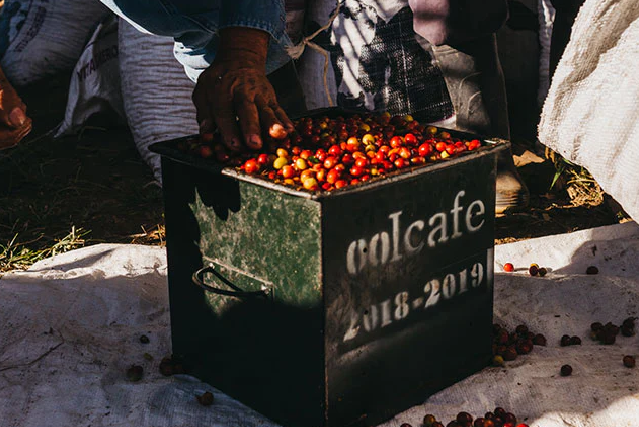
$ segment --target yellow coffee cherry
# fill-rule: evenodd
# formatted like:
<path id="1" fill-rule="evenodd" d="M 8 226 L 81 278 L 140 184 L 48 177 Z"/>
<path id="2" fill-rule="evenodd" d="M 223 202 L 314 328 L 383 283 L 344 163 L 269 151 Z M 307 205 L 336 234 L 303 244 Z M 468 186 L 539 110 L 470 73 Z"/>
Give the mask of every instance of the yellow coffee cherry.
<path id="1" fill-rule="evenodd" d="M 274 160 L 273 165 L 273 167 L 276 169 L 280 169 L 286 165 L 288 164 L 288 159 L 285 157 L 278 157 Z"/>

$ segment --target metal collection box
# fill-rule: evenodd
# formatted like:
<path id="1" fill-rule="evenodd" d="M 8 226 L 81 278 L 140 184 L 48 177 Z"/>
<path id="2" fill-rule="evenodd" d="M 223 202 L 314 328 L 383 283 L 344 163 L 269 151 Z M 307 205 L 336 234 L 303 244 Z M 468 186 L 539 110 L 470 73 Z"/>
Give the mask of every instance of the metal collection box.
<path id="1" fill-rule="evenodd" d="M 497 155 L 509 145 L 500 141 L 485 141 L 486 147 L 463 155 L 329 193 L 300 191 L 237 172 L 179 151 L 175 140 L 156 144 L 152 149 L 162 155 L 170 306 L 173 353 L 184 358 L 193 374 L 286 427 L 325 427 L 374 425 L 487 366 L 491 359 L 495 182 Z"/>

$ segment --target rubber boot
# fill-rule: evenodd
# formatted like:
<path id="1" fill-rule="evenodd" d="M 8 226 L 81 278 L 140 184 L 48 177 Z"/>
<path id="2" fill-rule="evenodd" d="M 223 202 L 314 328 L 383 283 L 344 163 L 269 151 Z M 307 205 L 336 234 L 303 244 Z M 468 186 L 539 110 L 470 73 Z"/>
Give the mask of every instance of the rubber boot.
<path id="1" fill-rule="evenodd" d="M 447 45 L 432 47 L 435 58 L 444 75 L 456 113 L 456 128 L 489 137 L 496 137 L 508 140 L 510 135 L 504 77 L 497 53 L 495 34 L 452 47 Z M 505 150 L 499 157 L 497 165 L 496 188 L 496 213 L 501 214 L 527 207 L 529 200 L 529 190 L 520 177 L 513 162 L 511 150 Z"/>

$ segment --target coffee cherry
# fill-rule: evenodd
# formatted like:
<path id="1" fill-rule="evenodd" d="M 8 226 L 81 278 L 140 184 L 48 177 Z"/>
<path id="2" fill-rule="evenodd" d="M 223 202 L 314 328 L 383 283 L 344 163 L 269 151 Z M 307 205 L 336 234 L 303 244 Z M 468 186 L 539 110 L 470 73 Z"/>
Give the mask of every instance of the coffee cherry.
<path id="1" fill-rule="evenodd" d="M 143 344 L 147 344 L 150 342 L 149 337 L 143 334 L 143 335 L 140 336 L 139 341 Z"/>
<path id="2" fill-rule="evenodd" d="M 505 409 L 501 407 L 496 407 L 493 412 L 496 418 L 498 418 L 503 419 L 503 418 L 506 413 Z"/>
<path id="3" fill-rule="evenodd" d="M 593 322 L 590 327 L 592 331 L 598 331 L 598 330 L 603 328 L 603 324 L 602 324 L 599 322 Z"/>
<path id="4" fill-rule="evenodd" d="M 613 322 L 608 322 L 605 326 L 604 324 L 604 329 L 608 330 L 615 334 L 615 335 L 619 333 L 619 329 L 620 329 L 618 325 L 611 323 Z"/>
<path id="5" fill-rule="evenodd" d="M 510 423 L 514 425 L 516 424 L 516 418 L 514 414 L 510 412 L 506 412 L 504 416 L 502 417 L 505 424 L 506 423 Z"/>
<path id="6" fill-rule="evenodd" d="M 516 359 L 517 357 L 517 353 L 516 349 L 512 346 L 508 346 L 506 350 L 503 355 L 503 359 L 506 361 L 511 361 Z"/>
<path id="7" fill-rule="evenodd" d="M 211 146 L 207 145 L 204 145 L 200 146 L 200 156 L 203 158 L 207 158 L 211 157 L 214 153 L 213 149 Z"/>
<path id="8" fill-rule="evenodd" d="M 432 145 L 429 143 L 424 143 L 419 146 L 418 150 L 418 154 L 423 157 L 427 157 L 432 153 L 433 149 Z"/>
<path id="9" fill-rule="evenodd" d="M 285 157 L 280 156 L 276 158 L 273 163 L 273 168 L 278 170 L 283 168 L 288 163 L 288 159 Z"/>
<path id="10" fill-rule="evenodd" d="M 143 376 L 143 367 L 138 365 L 132 365 L 131 367 L 127 369 L 126 374 L 126 376 L 129 381 L 136 382 L 141 380 Z"/>
<path id="11" fill-rule="evenodd" d="M 523 342 L 519 342 L 516 346 L 516 350 L 518 354 L 523 355 L 527 354 L 531 352 L 533 347 L 531 342 L 525 341 Z"/>
<path id="12" fill-rule="evenodd" d="M 269 157 L 268 154 L 262 153 L 257 157 L 257 161 L 260 166 L 264 166 L 268 165 L 269 161 Z"/>
<path id="13" fill-rule="evenodd" d="M 539 267 L 538 273 L 540 277 L 544 277 L 547 273 L 547 269 L 545 267 L 541 267 L 540 269 Z"/>
<path id="14" fill-rule="evenodd" d="M 598 273 L 598 268 L 595 266 L 588 266 L 586 270 L 586 274 L 591 275 L 599 274 Z"/>
<path id="15" fill-rule="evenodd" d="M 627 317 L 622 323 L 622 327 L 625 327 L 630 329 L 634 329 L 635 325 L 635 322 L 636 318 L 634 317 Z"/>
<path id="16" fill-rule="evenodd" d="M 485 423 L 485 422 L 484 418 L 480 417 L 476 419 L 473 424 L 473 427 L 484 427 Z"/>
<path id="17" fill-rule="evenodd" d="M 545 346 L 547 345 L 547 341 L 544 335 L 542 334 L 536 334 L 533 340 L 533 344 L 536 345 L 541 346 Z"/>
<path id="18" fill-rule="evenodd" d="M 514 267 L 512 263 L 505 263 L 503 266 L 503 270 L 506 272 L 512 272 L 514 271 Z"/>
<path id="19" fill-rule="evenodd" d="M 602 331 L 602 333 L 600 339 L 601 343 L 605 345 L 611 345 L 615 344 L 616 340 L 616 334 L 611 331 Z"/>
<path id="20" fill-rule="evenodd" d="M 196 396 L 196 398 L 201 405 L 205 406 L 209 406 L 213 404 L 214 402 L 214 396 L 211 392 L 207 391 L 202 394 L 203 395 Z"/>
<path id="21" fill-rule="evenodd" d="M 307 178 L 307 179 L 303 181 L 303 187 L 308 190 L 313 191 L 315 191 L 319 188 L 318 183 L 316 179 L 314 178 Z"/>
<path id="22" fill-rule="evenodd" d="M 286 165 L 282 167 L 282 174 L 283 178 L 287 179 L 291 179 L 295 177 L 297 173 L 294 167 L 290 165 Z"/>
<path id="23" fill-rule="evenodd" d="M 161 360 L 161 361 L 159 365 L 159 369 L 160 373 L 164 376 L 170 376 L 174 374 L 173 368 L 173 364 L 170 358 L 166 357 Z"/>
<path id="24" fill-rule="evenodd" d="M 563 347 L 571 345 L 570 338 L 570 336 L 565 334 L 565 335 L 562 336 L 560 341 L 560 345 Z"/>
<path id="25" fill-rule="evenodd" d="M 444 424 L 440 422 L 437 422 L 433 423 L 432 427 L 444 427 Z"/>
<path id="26" fill-rule="evenodd" d="M 462 427 L 461 424 L 456 421 L 452 421 L 450 422 L 445 426 L 448 427 Z"/>
<path id="27" fill-rule="evenodd" d="M 496 340 L 498 344 L 507 344 L 509 340 L 509 335 L 507 330 L 503 329 L 498 333 Z"/>
<path id="28" fill-rule="evenodd" d="M 537 276 L 539 271 L 539 266 L 536 264 L 531 264 L 531 266 L 529 268 L 529 274 L 532 276 Z"/>
<path id="29" fill-rule="evenodd" d="M 581 339 L 579 337 L 575 336 L 574 336 L 570 338 L 570 345 L 581 345 L 582 343 Z"/>
<path id="30" fill-rule="evenodd" d="M 566 364 L 561 367 L 560 372 L 561 376 L 570 376 L 572 373 L 572 368 L 570 365 Z"/>
<path id="31" fill-rule="evenodd" d="M 400 427 L 412 427 L 411 425 L 407 423 L 402 423 Z"/>
<path id="32" fill-rule="evenodd" d="M 529 330 L 527 326 L 523 324 L 519 324 L 521 325 L 516 326 L 515 331 L 518 335 L 522 335 L 527 334 Z"/>
<path id="33" fill-rule="evenodd" d="M 245 172 L 249 174 L 253 174 L 259 171 L 260 167 L 256 159 L 249 159 L 244 163 L 243 168 Z"/>
<path id="34" fill-rule="evenodd" d="M 463 411 L 462 411 L 458 413 L 456 417 L 457 422 L 461 424 L 468 422 L 472 422 L 473 420 L 473 418 L 470 413 Z"/>
<path id="35" fill-rule="evenodd" d="M 504 359 L 503 357 L 499 355 L 495 355 L 493 358 L 493 365 L 496 366 L 504 366 Z"/>
<path id="36" fill-rule="evenodd" d="M 433 427 L 433 425 L 436 421 L 436 419 L 434 415 L 432 414 L 426 414 L 423 419 L 423 427 Z"/>
<path id="37" fill-rule="evenodd" d="M 623 357 L 623 362 L 624 366 L 630 368 L 634 368 L 636 363 L 635 359 L 633 356 L 627 355 Z"/>
<path id="38" fill-rule="evenodd" d="M 530 427 L 526 424 L 522 423 L 521 424 L 517 424 L 517 426 L 515 427 Z"/>
<path id="39" fill-rule="evenodd" d="M 635 331 L 634 328 L 628 328 L 624 326 L 621 327 L 621 332 L 624 337 L 631 337 L 635 335 Z"/>

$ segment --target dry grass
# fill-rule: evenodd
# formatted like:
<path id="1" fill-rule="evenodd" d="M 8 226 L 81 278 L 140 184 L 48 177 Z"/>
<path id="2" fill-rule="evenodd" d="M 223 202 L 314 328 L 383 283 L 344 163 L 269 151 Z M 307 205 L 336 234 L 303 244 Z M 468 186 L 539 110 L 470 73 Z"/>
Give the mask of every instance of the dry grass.
<path id="1" fill-rule="evenodd" d="M 0 274 L 12 270 L 25 270 L 35 263 L 42 260 L 73 249 L 84 246 L 85 242 L 84 238 L 90 232 L 72 227 L 71 231 L 63 238 L 55 241 L 52 245 L 46 245 L 39 249 L 33 249 L 34 244 L 45 237 L 43 233 L 38 239 L 22 242 L 18 240 L 19 235 L 15 234 L 13 238 L 5 245 L 0 244 Z"/>

